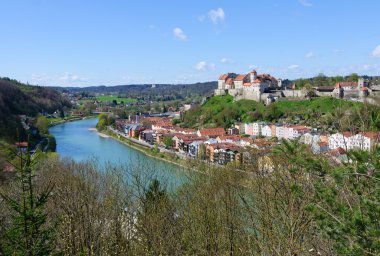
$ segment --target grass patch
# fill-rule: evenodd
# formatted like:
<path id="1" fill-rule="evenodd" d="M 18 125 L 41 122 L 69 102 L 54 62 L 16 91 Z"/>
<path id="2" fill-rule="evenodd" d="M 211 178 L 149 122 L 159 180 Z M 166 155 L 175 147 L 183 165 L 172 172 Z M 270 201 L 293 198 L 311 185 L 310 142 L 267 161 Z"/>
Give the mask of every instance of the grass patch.
<path id="1" fill-rule="evenodd" d="M 306 113 L 310 111 L 314 111 L 319 112 L 323 114 L 334 112 L 338 108 L 346 108 L 354 106 L 362 106 L 363 104 L 359 102 L 355 102 L 329 97 L 320 97 L 309 100 L 293 101 L 280 101 L 273 104 L 282 112 L 285 113 L 291 113 L 302 114 Z"/>
<path id="2" fill-rule="evenodd" d="M 116 100 L 118 105 L 119 104 L 122 102 L 125 104 L 128 103 L 132 103 L 137 101 L 136 99 L 125 97 L 120 97 L 117 95 L 105 95 L 103 96 L 98 96 L 93 99 L 80 100 L 79 102 L 83 103 L 88 102 L 93 102 L 96 100 L 102 102 L 113 102 L 113 100 Z"/>

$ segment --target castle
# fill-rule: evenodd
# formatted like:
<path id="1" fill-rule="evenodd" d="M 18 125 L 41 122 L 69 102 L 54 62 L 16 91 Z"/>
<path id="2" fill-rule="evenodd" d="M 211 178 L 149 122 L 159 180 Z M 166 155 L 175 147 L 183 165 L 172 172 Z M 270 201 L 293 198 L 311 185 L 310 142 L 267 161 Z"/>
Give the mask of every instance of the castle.
<path id="1" fill-rule="evenodd" d="M 256 70 L 253 70 L 247 74 L 241 74 L 229 73 L 221 75 L 218 80 L 218 88 L 214 90 L 214 95 L 224 95 L 228 94 L 233 96 L 236 100 L 247 99 L 265 102 L 268 104 L 284 97 L 303 98 L 310 96 L 310 92 L 307 92 L 305 88 L 300 90 L 296 90 L 294 85 L 288 88 L 282 84 L 282 80 L 274 77 L 269 74 L 257 74 Z M 362 78 L 358 78 L 358 82 L 338 82 L 335 87 L 329 86 L 323 86 L 312 88 L 313 94 L 319 96 L 327 96 L 339 98 L 354 99 L 358 99 L 363 100 L 372 93 L 369 83 Z"/>
<path id="2" fill-rule="evenodd" d="M 258 101 L 265 100 L 269 96 L 271 92 L 282 90 L 282 80 L 275 78 L 269 74 L 262 74 L 258 75 L 255 69 L 247 74 L 241 74 L 229 73 L 221 75 L 218 80 L 218 87 L 215 91 L 215 95 L 222 95 L 229 94 L 233 96 L 237 99 L 252 99 Z"/>

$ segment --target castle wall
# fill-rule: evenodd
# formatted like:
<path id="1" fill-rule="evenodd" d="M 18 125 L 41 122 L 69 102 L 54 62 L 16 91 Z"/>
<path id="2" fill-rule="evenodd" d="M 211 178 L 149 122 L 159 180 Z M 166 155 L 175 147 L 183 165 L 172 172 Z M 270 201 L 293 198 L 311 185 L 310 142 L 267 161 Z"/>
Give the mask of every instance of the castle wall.
<path id="1" fill-rule="evenodd" d="M 218 89 L 222 89 L 221 90 L 223 89 L 224 91 L 225 87 L 225 81 L 223 80 L 218 80 Z"/>
<path id="2" fill-rule="evenodd" d="M 316 91 L 316 95 L 319 96 L 328 96 L 335 97 L 336 95 L 337 94 L 333 91 L 329 92 L 322 92 Z"/>
<path id="3" fill-rule="evenodd" d="M 214 91 L 214 94 L 217 96 L 221 95 L 225 95 L 225 93 L 226 95 L 225 90 L 217 89 Z"/>
<path id="4" fill-rule="evenodd" d="M 303 92 L 301 91 L 303 90 L 284 90 L 283 93 L 285 97 L 299 97 L 301 98 L 305 96 Z"/>

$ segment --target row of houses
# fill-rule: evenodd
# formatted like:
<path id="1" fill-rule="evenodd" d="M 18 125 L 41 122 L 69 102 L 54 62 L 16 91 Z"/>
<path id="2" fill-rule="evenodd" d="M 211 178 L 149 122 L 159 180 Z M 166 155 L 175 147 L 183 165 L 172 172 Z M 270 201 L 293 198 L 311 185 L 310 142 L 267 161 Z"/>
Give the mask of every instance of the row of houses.
<path id="1" fill-rule="evenodd" d="M 242 162 L 246 146 L 263 151 L 269 150 L 278 143 L 274 138 L 290 140 L 299 139 L 301 143 L 309 145 L 314 153 L 326 153 L 331 156 L 339 156 L 344 155 L 346 151 L 356 148 L 364 150 L 371 151 L 376 145 L 380 143 L 380 134 L 375 132 L 365 132 L 356 134 L 352 134 L 347 132 L 329 135 L 329 134 L 317 132 L 317 130 L 303 125 L 277 124 L 270 124 L 262 122 L 257 122 L 239 125 L 226 130 L 222 128 L 213 128 L 197 129 L 183 128 L 172 124 L 172 119 L 167 117 L 136 117 L 123 120 L 117 120 L 116 123 L 117 128 L 129 136 L 151 144 L 156 144 L 179 153 L 192 157 L 223 165 L 229 162 Z"/>
<path id="2" fill-rule="evenodd" d="M 262 122 L 256 122 L 252 123 L 244 124 L 244 133 L 251 136 L 277 137 L 279 139 L 285 139 L 292 140 L 298 138 L 302 135 L 311 131 L 311 128 L 301 125 L 285 125 L 273 124 L 269 124 Z"/>
<path id="3" fill-rule="evenodd" d="M 261 122 L 244 124 L 244 133 L 252 136 L 275 137 L 282 139 L 293 140 L 299 138 L 301 142 L 311 146 L 314 153 L 322 153 L 339 148 L 341 148 L 346 151 L 354 149 L 358 149 L 370 151 L 378 144 L 380 144 L 380 133 L 371 131 L 354 134 L 350 132 L 346 132 L 331 134 L 317 132 L 317 130 L 303 125 L 289 125 L 269 124 Z"/>
<path id="4" fill-rule="evenodd" d="M 250 138 L 239 135 L 239 130 L 235 128 L 228 129 L 227 131 L 223 128 L 214 128 L 196 129 L 184 128 L 172 125 L 170 119 L 160 118 L 142 118 L 138 124 L 135 119 L 117 120 L 116 123 L 117 129 L 130 137 L 137 138 L 150 144 L 156 144 L 167 148 L 179 153 L 192 157 L 223 165 L 229 162 L 242 162 L 243 154 L 245 147 L 249 146 L 258 149 L 268 149 L 277 143 L 261 138 Z"/>

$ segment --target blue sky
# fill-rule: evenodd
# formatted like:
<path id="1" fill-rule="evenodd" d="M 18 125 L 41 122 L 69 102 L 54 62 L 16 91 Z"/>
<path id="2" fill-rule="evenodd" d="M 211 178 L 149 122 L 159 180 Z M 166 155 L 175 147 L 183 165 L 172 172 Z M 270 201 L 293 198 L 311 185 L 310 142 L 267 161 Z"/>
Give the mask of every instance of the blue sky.
<path id="1" fill-rule="evenodd" d="M 380 0 L 349 1 L 345 0 L 269 0 L 262 1 L 224 0 L 160 1 L 154 0 L 117 1 L 77 0 L 54 1 L 44 0 L 0 0 L 0 76 L 6 76 L 34 84 L 53 86 L 71 86 L 112 85 L 138 83 L 187 83 L 216 80 L 219 74 L 227 72 L 245 73 L 254 68 L 260 73 L 269 73 L 280 78 L 290 78 L 309 77 L 322 72 L 327 75 L 345 75 L 354 72 L 371 75 L 380 75 Z"/>

